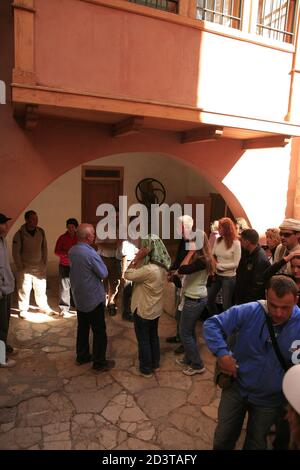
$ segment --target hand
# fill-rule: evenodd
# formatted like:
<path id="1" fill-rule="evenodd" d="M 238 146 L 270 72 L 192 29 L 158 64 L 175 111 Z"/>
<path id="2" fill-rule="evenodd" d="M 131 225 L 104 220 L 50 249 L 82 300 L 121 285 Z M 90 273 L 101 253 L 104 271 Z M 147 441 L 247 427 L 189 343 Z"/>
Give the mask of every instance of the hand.
<path id="1" fill-rule="evenodd" d="M 139 261 L 144 258 L 150 253 L 151 249 L 147 248 L 141 248 L 137 253 L 135 256 L 134 261 L 133 259 L 134 263 L 135 263 Z"/>
<path id="2" fill-rule="evenodd" d="M 287 256 L 284 257 L 284 259 L 286 262 L 287 263 L 293 259 L 294 257 L 299 256 L 300 258 L 300 250 L 298 250 L 290 252 Z"/>
<path id="3" fill-rule="evenodd" d="M 167 279 L 170 283 L 172 280 L 172 278 L 175 272 L 175 270 L 171 270 L 173 271 L 169 271 L 167 274 Z"/>
<path id="4" fill-rule="evenodd" d="M 237 370 L 238 366 L 236 361 L 234 357 L 230 355 L 225 355 L 223 356 L 218 358 L 218 363 L 222 372 L 228 375 L 235 377 L 237 376 Z"/>

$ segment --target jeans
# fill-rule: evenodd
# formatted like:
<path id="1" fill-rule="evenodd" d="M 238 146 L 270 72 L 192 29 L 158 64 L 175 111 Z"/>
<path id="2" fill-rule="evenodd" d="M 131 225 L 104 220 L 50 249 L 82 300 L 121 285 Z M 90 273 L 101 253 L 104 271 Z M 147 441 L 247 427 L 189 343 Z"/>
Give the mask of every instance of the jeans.
<path id="1" fill-rule="evenodd" d="M 196 335 L 196 323 L 200 318 L 203 311 L 206 305 L 207 299 L 208 298 L 192 299 L 185 297 L 185 300 L 183 308 L 180 319 L 180 336 L 182 343 L 184 347 L 185 355 L 184 359 L 187 364 L 191 364 L 193 368 L 197 368 L 200 369 L 204 367 L 204 364 L 200 356 Z"/>
<path id="2" fill-rule="evenodd" d="M 155 369 L 159 367 L 160 361 L 160 347 L 158 333 L 158 327 L 159 317 L 153 320 L 144 319 L 138 315 L 135 310 L 134 317 L 134 324 L 136 336 L 138 343 L 138 349 L 140 368 L 141 373 L 151 373 Z"/>
<path id="3" fill-rule="evenodd" d="M 238 385 L 235 381 L 231 387 L 222 391 L 221 399 L 218 412 L 218 423 L 215 431 L 213 447 L 214 450 L 233 450 L 240 435 L 246 412 L 248 412 L 248 418 L 246 434 L 246 438 L 244 443 L 243 450 L 265 450 L 267 446 L 266 438 L 272 425 L 276 423 L 281 412 L 281 407 L 274 408 L 257 406 L 249 403 L 246 398 L 243 398 L 240 393 Z"/>
<path id="4" fill-rule="evenodd" d="M 208 309 L 210 315 L 214 315 L 219 313 L 215 302 L 217 295 L 222 287 L 223 308 L 223 312 L 228 309 L 232 306 L 232 300 L 235 288 L 236 278 L 235 276 L 231 277 L 222 276 L 216 275 L 212 283 L 208 289 L 207 309 Z"/>
<path id="5" fill-rule="evenodd" d="M 181 341 L 180 334 L 180 322 L 182 311 L 177 308 L 175 315 L 176 323 L 176 337 L 178 341 Z"/>
<path id="6" fill-rule="evenodd" d="M 77 311 L 77 341 L 76 345 L 77 359 L 79 361 L 83 361 L 90 358 L 89 343 L 89 333 L 91 327 L 93 334 L 93 362 L 95 366 L 101 366 L 106 364 L 106 356 L 107 342 L 106 327 L 104 313 L 104 303 L 100 303 L 92 312 L 83 312 Z"/>
<path id="7" fill-rule="evenodd" d="M 0 300 L 0 340 L 2 340 L 5 344 L 7 343 L 7 339 L 9 327 L 10 317 L 10 301 L 11 297 L 10 294 L 8 295 L 4 295 Z"/>

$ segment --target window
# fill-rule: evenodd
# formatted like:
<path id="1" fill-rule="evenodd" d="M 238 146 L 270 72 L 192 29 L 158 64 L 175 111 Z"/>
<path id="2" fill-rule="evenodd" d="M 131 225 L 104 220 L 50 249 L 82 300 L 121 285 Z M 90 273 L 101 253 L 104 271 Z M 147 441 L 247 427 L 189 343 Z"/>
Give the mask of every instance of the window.
<path id="1" fill-rule="evenodd" d="M 257 34 L 266 37 L 284 42 L 293 43 L 295 27 L 296 8 L 297 0 L 260 0 L 257 21 Z"/>
<path id="2" fill-rule="evenodd" d="M 242 6 L 243 0 L 197 0 L 197 19 L 205 20 L 216 23 L 233 28 L 237 29 L 241 29 L 241 18 Z"/>
<path id="3" fill-rule="evenodd" d="M 132 3 L 136 3 L 142 5 L 158 9 L 174 13 L 178 13 L 178 6 L 179 0 L 174 0 L 170 1 L 166 0 L 127 0 Z"/>

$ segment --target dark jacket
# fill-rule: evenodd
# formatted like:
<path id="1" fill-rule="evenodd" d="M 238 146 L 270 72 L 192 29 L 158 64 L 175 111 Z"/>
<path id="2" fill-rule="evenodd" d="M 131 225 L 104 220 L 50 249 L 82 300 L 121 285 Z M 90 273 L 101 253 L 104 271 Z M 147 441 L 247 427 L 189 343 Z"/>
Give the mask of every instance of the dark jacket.
<path id="1" fill-rule="evenodd" d="M 265 295 L 264 293 L 265 289 L 264 282 L 264 273 L 270 264 L 264 250 L 263 250 L 259 244 L 250 254 L 247 250 L 243 250 L 240 262 L 237 271 L 236 276 L 235 299 L 236 303 L 239 304 L 245 303 L 261 299 L 264 299 Z"/>

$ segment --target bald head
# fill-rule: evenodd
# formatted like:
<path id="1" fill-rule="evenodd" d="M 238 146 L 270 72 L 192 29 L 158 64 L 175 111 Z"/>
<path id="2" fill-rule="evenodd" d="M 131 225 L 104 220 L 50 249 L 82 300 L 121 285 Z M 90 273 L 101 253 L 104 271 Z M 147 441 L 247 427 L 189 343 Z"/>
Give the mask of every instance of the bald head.
<path id="1" fill-rule="evenodd" d="M 91 245 L 94 241 L 95 237 L 95 231 L 94 227 L 91 224 L 83 223 L 79 225 L 77 231 L 77 237 L 79 242 L 83 242 L 87 243 Z"/>

